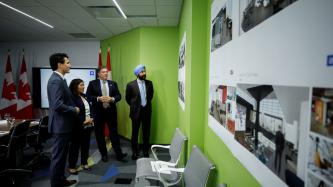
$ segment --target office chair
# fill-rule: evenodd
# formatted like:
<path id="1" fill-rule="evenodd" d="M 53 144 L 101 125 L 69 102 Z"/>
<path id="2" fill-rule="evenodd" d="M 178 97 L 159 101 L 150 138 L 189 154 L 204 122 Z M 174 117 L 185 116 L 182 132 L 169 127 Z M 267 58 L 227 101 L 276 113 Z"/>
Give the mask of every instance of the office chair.
<path id="1" fill-rule="evenodd" d="M 47 165 L 50 161 L 50 156 L 48 153 L 44 152 L 43 151 L 44 146 L 43 145 L 51 136 L 48 132 L 48 121 L 49 117 L 48 116 L 44 116 L 39 122 L 38 128 L 34 133 L 34 143 L 30 143 L 30 147 L 32 145 L 35 149 L 35 150 L 38 154 L 34 156 L 32 160 L 26 165 L 27 168 L 34 169 L 38 168 L 42 165 L 45 164 Z"/>
<path id="2" fill-rule="evenodd" d="M 153 154 L 154 158 L 141 158 L 137 160 L 136 180 L 138 183 L 140 179 L 147 179 L 158 180 L 158 176 L 156 172 L 152 170 L 151 162 L 154 161 L 159 161 L 159 163 L 163 163 L 173 167 L 177 165 L 182 151 L 183 146 L 187 139 L 183 134 L 179 128 L 176 128 L 172 141 L 170 145 L 162 146 L 164 145 L 152 145 L 151 149 Z M 169 162 L 160 161 L 158 157 L 158 149 L 165 149 L 169 151 L 170 158 Z M 178 176 L 168 176 L 172 178 L 176 178 Z"/>
<path id="3" fill-rule="evenodd" d="M 45 116 L 39 120 L 38 128 L 32 129 L 31 130 L 28 136 L 28 142 L 31 147 L 34 147 L 36 152 L 42 152 L 43 150 L 43 143 L 44 143 L 50 138 L 50 134 L 48 132 L 48 116 Z"/>
<path id="4" fill-rule="evenodd" d="M 27 144 L 26 140 L 29 129 L 30 121 L 22 121 L 21 123 L 16 125 L 10 130 L 9 137 L 8 145 L 0 145 L 0 177 L 1 185 L 8 186 L 25 186 L 30 185 L 25 183 L 26 182 L 25 177 L 31 174 L 30 170 L 23 169 L 22 164 L 23 166 L 23 150 Z"/>
<path id="5" fill-rule="evenodd" d="M 185 168 L 177 168 L 166 166 L 159 168 L 154 168 L 156 169 L 159 180 L 163 183 L 164 186 L 173 186 L 179 184 L 180 184 L 182 177 L 184 180 L 184 186 L 187 187 L 206 187 L 209 175 L 211 170 L 215 169 L 215 167 L 205 156 L 198 147 L 194 145 L 191 152 L 190 157 L 186 164 Z M 168 171 L 173 173 L 175 172 L 179 174 L 180 174 L 179 178 L 175 180 L 170 181 L 169 179 L 164 177 L 166 175 L 162 175 L 162 173 L 169 172 Z"/>

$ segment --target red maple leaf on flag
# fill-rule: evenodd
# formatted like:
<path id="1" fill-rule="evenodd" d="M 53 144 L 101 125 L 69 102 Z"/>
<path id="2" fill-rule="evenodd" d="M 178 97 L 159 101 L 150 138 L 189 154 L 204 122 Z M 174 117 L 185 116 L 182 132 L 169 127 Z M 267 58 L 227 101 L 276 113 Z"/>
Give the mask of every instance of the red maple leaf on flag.
<path id="1" fill-rule="evenodd" d="M 18 98 L 19 98 L 25 101 L 31 100 L 30 92 L 30 88 L 29 84 L 23 84 L 23 83 L 20 79 L 19 84 L 20 92 L 18 94 Z"/>
<path id="2" fill-rule="evenodd" d="M 16 99 L 15 94 L 16 94 L 15 89 L 16 91 L 15 85 L 13 84 L 8 85 L 8 83 L 6 79 L 4 80 L 3 93 L 2 97 L 7 99 L 10 100 Z M 8 91 L 5 91 L 6 90 Z"/>

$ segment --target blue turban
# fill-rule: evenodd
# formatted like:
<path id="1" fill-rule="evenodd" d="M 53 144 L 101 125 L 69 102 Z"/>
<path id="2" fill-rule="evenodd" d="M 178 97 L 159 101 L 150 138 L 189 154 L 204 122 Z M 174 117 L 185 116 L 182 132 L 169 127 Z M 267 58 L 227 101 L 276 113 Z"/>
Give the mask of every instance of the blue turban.
<path id="1" fill-rule="evenodd" d="M 145 66 L 141 64 L 137 66 L 134 70 L 134 73 L 137 77 L 141 71 L 145 70 Z"/>

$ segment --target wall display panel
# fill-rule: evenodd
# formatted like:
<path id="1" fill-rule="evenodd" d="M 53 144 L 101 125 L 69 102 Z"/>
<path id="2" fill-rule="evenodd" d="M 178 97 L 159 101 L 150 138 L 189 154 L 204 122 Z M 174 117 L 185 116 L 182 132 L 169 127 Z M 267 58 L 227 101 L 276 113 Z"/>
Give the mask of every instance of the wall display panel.
<path id="1" fill-rule="evenodd" d="M 299 154 L 299 151 L 304 152 L 306 147 L 300 147 L 300 141 L 306 139 L 307 135 L 299 133 L 308 129 L 308 125 L 302 124 L 300 117 L 307 114 L 301 114 L 301 106 L 302 102 L 309 103 L 309 99 L 304 93 L 309 93 L 309 88 L 301 87 L 289 87 L 277 85 L 264 85 L 238 84 L 237 89 L 237 98 L 237 113 L 240 119 L 236 121 L 238 126 L 246 125 L 242 130 L 235 131 L 235 139 L 245 148 L 251 153 L 272 172 L 287 184 L 291 181 L 303 181 L 298 176 L 302 174 L 297 173 L 298 160 L 304 160 L 304 154 Z M 304 95 L 302 98 L 300 95 Z"/>
<path id="2" fill-rule="evenodd" d="M 308 181 L 307 187 L 316 184 L 320 184 L 329 186 L 333 186 L 333 89 L 327 88 L 313 88 L 312 93 L 311 117 L 311 121 L 309 141 L 308 162 L 308 177 L 312 177 Z"/>
<path id="3" fill-rule="evenodd" d="M 48 108 L 49 106 L 48 98 L 47 93 L 47 84 L 49 79 L 53 72 L 52 69 L 48 68 L 39 68 L 35 67 L 37 68 L 33 68 L 33 80 L 34 84 L 33 88 L 34 94 L 33 96 L 34 100 L 34 105 L 43 108 Z M 75 79 L 79 78 L 83 80 L 84 82 L 85 88 L 84 92 L 86 92 L 86 90 L 90 81 L 95 80 L 97 76 L 96 69 L 94 68 L 71 68 L 70 72 L 64 76 L 68 85 L 69 85 L 72 80 Z"/>
<path id="4" fill-rule="evenodd" d="M 317 87 L 333 88 L 333 68 L 326 66 L 327 55 L 331 54 L 333 49 L 333 39 L 328 31 L 333 29 L 333 23 L 330 18 L 333 14 L 331 9 L 333 2 L 325 0 L 320 3 L 311 0 L 293 1 L 232 1 L 229 6 L 226 0 L 214 0 L 211 6 L 211 16 L 209 80 L 208 125 L 223 141 L 238 160 L 243 164 L 262 186 L 310 186 L 318 181 L 330 186 L 330 180 L 310 171 L 308 165 L 311 155 L 309 134 L 314 133 L 326 138 L 330 138 L 331 107 L 330 101 L 327 97 L 319 99 Z M 228 41 L 226 45 L 217 45 L 215 30 L 216 19 L 224 7 L 232 7 L 232 40 Z M 258 102 L 258 98 L 248 90 L 264 88 L 271 92 Z M 315 27 L 308 27 L 308 23 L 312 20 L 320 20 Z M 229 101 L 228 92 L 232 88 L 234 94 Z M 274 9 L 269 16 L 264 8 L 270 8 Z M 234 122 L 228 124 L 228 114 Z M 322 163 L 331 162 L 326 156 Z M 319 28 L 322 34 L 317 35 Z M 250 13 L 256 9 L 259 11 Z M 329 166 L 326 172 L 330 171 Z M 247 24 L 247 29 L 243 30 Z M 327 93 L 331 93 L 329 88 Z"/>
<path id="5" fill-rule="evenodd" d="M 218 13 L 212 21 L 211 26 L 212 27 L 211 31 L 211 51 L 213 51 L 218 48 L 222 46 L 231 40 L 232 40 L 232 0 L 227 0 L 219 11 Z"/>
<path id="6" fill-rule="evenodd" d="M 235 87 L 228 86 L 222 85 L 211 85 L 210 90 L 210 99 L 209 104 L 210 102 L 209 111 L 209 115 L 215 119 L 217 123 L 218 123 L 231 133 L 234 134 L 235 130 L 236 103 L 236 91 Z"/>
<path id="7" fill-rule="evenodd" d="M 298 0 L 240 0 L 240 23 L 240 35 L 248 31 L 254 27 L 267 19 L 293 3 Z"/>
<path id="8" fill-rule="evenodd" d="M 179 48 L 178 68 L 178 100 L 180 105 L 183 110 L 185 110 L 185 79 L 186 63 L 186 57 L 185 59 L 186 53 L 186 33 L 184 33 L 184 35 L 182 39 L 182 41 Z"/>

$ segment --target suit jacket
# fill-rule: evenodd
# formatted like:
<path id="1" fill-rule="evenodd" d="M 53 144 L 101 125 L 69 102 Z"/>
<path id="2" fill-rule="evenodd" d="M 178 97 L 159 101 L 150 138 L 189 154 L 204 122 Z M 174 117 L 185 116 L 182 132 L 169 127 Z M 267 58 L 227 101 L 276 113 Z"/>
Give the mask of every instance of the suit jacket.
<path id="1" fill-rule="evenodd" d="M 73 123 L 76 115 L 75 105 L 73 101 L 72 95 L 66 83 L 61 76 L 56 73 L 53 73 L 50 78 L 47 85 L 47 90 L 49 105 L 49 114 L 48 127 L 49 133 L 58 134 L 68 133 L 72 132 L 75 124 Z"/>
<path id="2" fill-rule="evenodd" d="M 79 114 L 76 119 L 76 123 L 78 124 L 78 128 L 83 128 L 83 123 L 86 119 L 85 106 L 80 96 L 75 95 L 73 96 L 74 98 L 74 102 L 77 108 L 78 107 L 80 110 Z M 88 98 L 88 97 L 85 96 L 87 95 L 82 95 L 87 101 L 89 104 L 90 106 L 90 102 Z M 91 110 L 91 107 L 90 108 Z"/>
<path id="3" fill-rule="evenodd" d="M 112 115 L 116 115 L 116 103 L 121 100 L 121 95 L 118 89 L 117 83 L 113 81 L 109 80 L 107 80 L 107 82 L 109 90 L 109 96 L 115 98 L 115 100 L 114 102 L 110 102 L 110 107 L 106 109 L 103 108 L 103 106 L 102 102 L 97 101 L 97 97 L 103 96 L 102 95 L 102 93 L 100 81 L 99 79 L 95 79 L 97 80 L 90 81 L 88 86 L 86 94 L 87 96 L 90 100 L 92 104 L 92 110 L 93 118 L 97 118 L 100 113 L 101 115 L 101 111 L 108 110 Z"/>
<path id="4" fill-rule="evenodd" d="M 138 119 L 140 114 L 141 104 L 141 100 L 139 87 L 137 81 L 137 79 L 135 79 L 127 84 L 126 91 L 126 102 L 129 104 L 130 108 L 130 118 L 134 119 Z M 149 112 L 149 116 L 151 113 L 151 103 L 153 96 L 154 91 L 152 82 L 149 80 L 145 80 L 146 93 L 147 105 L 146 103 L 147 111 Z"/>

